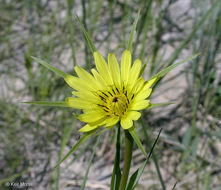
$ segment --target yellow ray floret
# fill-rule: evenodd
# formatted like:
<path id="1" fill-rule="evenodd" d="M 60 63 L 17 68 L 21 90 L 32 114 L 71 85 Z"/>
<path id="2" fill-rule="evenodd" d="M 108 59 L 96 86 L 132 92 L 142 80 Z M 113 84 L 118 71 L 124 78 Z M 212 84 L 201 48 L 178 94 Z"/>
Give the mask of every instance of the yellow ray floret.
<path id="1" fill-rule="evenodd" d="M 96 67 L 96 69 L 91 69 L 92 75 L 79 66 L 74 67 L 78 77 L 76 77 L 69 75 L 65 78 L 66 83 L 75 90 L 71 93 L 76 97 L 70 97 L 66 98 L 66 103 L 71 107 L 77 109 L 81 109 L 83 113 L 78 118 L 87 124 L 78 131 L 82 132 L 87 132 L 96 129 L 101 126 L 110 127 L 114 125 L 120 121 L 120 123 L 123 129 L 130 129 L 133 125 L 133 121 L 139 119 L 141 115 L 139 111 L 147 108 L 150 104 L 150 100 L 147 99 L 150 95 L 152 91 L 151 87 L 158 78 L 154 78 L 146 82 L 144 80 L 140 75 L 142 62 L 138 59 L 133 63 L 135 64 L 131 65 L 131 51 L 125 50 L 122 55 L 121 62 L 121 69 L 114 54 L 108 54 L 108 64 L 98 51 L 93 53 Z"/>

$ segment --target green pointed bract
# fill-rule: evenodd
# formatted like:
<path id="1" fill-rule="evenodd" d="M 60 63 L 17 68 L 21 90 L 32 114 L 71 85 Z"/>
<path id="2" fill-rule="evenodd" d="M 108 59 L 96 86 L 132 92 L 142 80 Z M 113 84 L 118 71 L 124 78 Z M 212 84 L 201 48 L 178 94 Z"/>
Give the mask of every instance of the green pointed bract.
<path id="1" fill-rule="evenodd" d="M 109 128 L 105 128 L 95 134 L 95 136 L 99 136 L 103 134 L 104 133 L 109 130 Z"/>
<path id="2" fill-rule="evenodd" d="M 169 72 L 176 67 L 186 62 L 195 58 L 200 54 L 198 53 L 196 54 L 195 54 L 177 63 L 167 67 L 152 77 L 151 76 L 150 80 L 154 78 L 158 78 L 159 79 L 163 77 Z"/>
<path id="3" fill-rule="evenodd" d="M 134 127 L 131 127 L 129 130 L 129 132 L 133 138 L 137 145 L 140 149 L 142 153 L 143 153 L 146 158 L 147 156 L 147 154 L 145 150 L 144 151 L 144 147 L 143 147 L 141 142 L 138 136 Z"/>
<path id="4" fill-rule="evenodd" d="M 89 45 L 92 52 L 93 53 L 97 51 L 93 43 L 86 30 L 84 26 L 83 25 L 83 24 L 77 15 L 75 15 L 76 18 L 84 34 L 85 38 L 87 41 Z"/>
<path id="5" fill-rule="evenodd" d="M 88 138 L 92 136 L 95 132 L 96 131 L 92 131 L 85 133 L 80 139 L 65 156 L 65 157 L 56 164 L 56 168 L 57 167 L 64 161 L 73 153 L 85 142 L 89 139 Z"/>
<path id="6" fill-rule="evenodd" d="M 39 58 L 31 56 L 32 58 L 33 59 L 37 62 L 39 63 L 48 69 L 52 71 L 58 75 L 64 78 L 68 76 L 68 74 L 60 70 L 55 67 L 54 67 L 45 61 Z"/>
<path id="7" fill-rule="evenodd" d="M 128 43 L 127 48 L 127 50 L 131 51 L 133 40 L 134 35 L 138 21 L 140 13 L 141 8 L 140 10 L 139 8 L 139 10 L 136 17 L 135 21 L 134 21 L 132 29 L 130 34 Z"/>
<path id="8" fill-rule="evenodd" d="M 42 106 L 46 106 L 59 107 L 70 107 L 65 103 L 67 102 L 61 102 L 63 101 L 58 102 L 54 102 L 42 101 L 31 101 L 29 102 L 22 102 L 22 103 L 34 105 Z"/>
<path id="9" fill-rule="evenodd" d="M 56 163 L 56 167 L 57 167 L 64 161 L 73 153 L 79 148 L 81 148 L 79 147 L 89 139 L 87 138 L 90 138 L 93 134 L 97 132 L 98 129 L 95 129 L 95 130 L 85 133 L 84 134 L 80 139 L 64 157 L 62 160 L 58 161 L 57 165 Z M 102 130 L 96 134 L 95 135 L 95 136 L 99 136 L 108 130 L 108 128 L 107 130 L 106 128 Z"/>
<path id="10" fill-rule="evenodd" d="M 148 65 L 150 58 L 151 57 L 148 57 L 144 65 L 142 66 L 139 76 L 143 76 L 141 75 L 144 73 L 144 69 L 145 70 L 147 65 Z"/>
<path id="11" fill-rule="evenodd" d="M 149 109 L 157 107 L 165 106 L 170 105 L 175 103 L 172 102 L 169 102 L 165 103 L 150 103 L 150 104 L 147 109 Z"/>

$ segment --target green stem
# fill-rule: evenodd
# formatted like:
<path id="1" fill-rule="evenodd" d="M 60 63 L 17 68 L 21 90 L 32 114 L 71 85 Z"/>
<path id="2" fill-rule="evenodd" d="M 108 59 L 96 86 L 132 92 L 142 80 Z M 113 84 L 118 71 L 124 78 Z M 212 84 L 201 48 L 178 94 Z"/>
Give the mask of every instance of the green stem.
<path id="1" fill-rule="evenodd" d="M 129 174 L 131 162 L 132 156 L 133 140 L 133 139 L 128 130 L 125 130 L 125 149 L 124 160 L 124 164 L 122 176 L 121 178 L 119 190 L 125 190 L 126 187 Z"/>

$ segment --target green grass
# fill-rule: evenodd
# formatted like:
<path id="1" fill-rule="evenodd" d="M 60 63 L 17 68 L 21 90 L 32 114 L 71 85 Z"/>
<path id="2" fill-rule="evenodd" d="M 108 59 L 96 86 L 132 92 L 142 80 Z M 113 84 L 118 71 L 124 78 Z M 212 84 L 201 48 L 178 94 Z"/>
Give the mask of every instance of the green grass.
<path id="1" fill-rule="evenodd" d="M 48 189 L 60 189 L 63 182 L 68 179 L 65 173 L 77 162 L 89 163 L 88 172 L 84 182 L 87 188 L 86 178 L 94 174 L 89 168 L 98 161 L 103 165 L 108 165 L 102 159 L 109 152 L 104 150 L 104 155 L 99 157 L 91 145 L 96 139 L 89 141 L 71 157 L 67 165 L 55 168 L 57 161 L 62 159 L 65 155 L 74 145 L 81 136 L 77 131 L 83 124 L 76 120 L 76 115 L 72 114 L 73 110 L 66 108 L 49 108 L 22 104 L 26 101 L 64 101 L 65 97 L 71 96 L 71 90 L 65 83 L 63 79 L 43 67 L 30 57 L 38 57 L 67 73 L 74 74 L 73 68 L 76 64 L 82 66 L 88 70 L 94 67 L 93 57 L 75 16 L 77 14 L 97 49 L 104 57 L 109 52 L 114 52 L 120 61 L 120 55 L 126 48 L 133 22 L 140 7 L 142 7 L 132 46 L 133 59 L 140 57 L 143 63 L 150 57 L 150 62 L 144 71 L 145 77 L 152 76 L 160 70 L 198 52 L 201 54 L 195 60 L 190 62 L 177 76 L 184 74 L 187 85 L 183 90 L 182 97 L 177 97 L 177 104 L 167 110 L 166 116 L 161 114 L 160 110 L 154 110 L 143 111 L 142 121 L 136 124 L 136 130 L 147 151 L 156 138 L 158 130 L 163 127 L 161 136 L 152 155 L 151 162 L 144 171 L 144 177 L 152 180 L 149 189 L 172 189 L 176 182 L 176 189 L 218 190 L 220 185 L 220 150 L 216 147 L 220 146 L 221 133 L 220 127 L 221 109 L 220 44 L 221 28 L 221 5 L 219 1 L 210 1 L 190 0 L 192 8 L 181 14 L 172 11 L 176 2 L 159 0 L 155 1 L 149 0 L 124 1 L 114 0 L 84 1 L 28 1 L 24 0 L 13 2 L 0 0 L 0 87 L 0 127 L 1 131 L 0 140 L 0 183 L 1 189 L 11 189 L 4 184 L 8 181 L 22 181 L 38 183 L 39 187 L 46 185 Z M 106 146 L 108 151 L 114 145 L 114 132 L 110 131 Z M 156 86 L 169 90 L 170 80 L 159 80 Z M 82 174 L 69 180 L 84 180 L 85 170 Z M 106 140 L 101 138 L 97 148 L 97 152 Z M 141 163 L 132 160 L 134 168 L 140 167 Z M 175 37 L 165 38 L 165 35 L 176 33 Z M 154 98 L 160 92 L 155 87 Z M 137 190 L 142 189 L 142 183 L 137 186 Z M 186 180 L 192 172 L 193 178 Z M 173 50 L 168 53 L 168 46 Z M 176 162 L 171 161 L 175 156 Z M 154 167 L 149 167 L 152 162 Z M 173 171 L 167 172 L 172 167 Z M 74 189 L 79 187 L 72 185 Z"/>

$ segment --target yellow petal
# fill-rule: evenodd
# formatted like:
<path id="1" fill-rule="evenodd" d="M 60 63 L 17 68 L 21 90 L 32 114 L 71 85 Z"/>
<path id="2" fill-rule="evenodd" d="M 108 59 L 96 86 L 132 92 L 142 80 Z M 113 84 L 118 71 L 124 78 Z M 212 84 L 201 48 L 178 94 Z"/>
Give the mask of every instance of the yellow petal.
<path id="1" fill-rule="evenodd" d="M 121 62 L 121 75 L 123 83 L 126 87 L 128 80 L 130 74 L 131 62 L 131 55 L 130 51 L 126 50 L 125 50 L 122 55 Z"/>
<path id="2" fill-rule="evenodd" d="M 68 75 L 68 76 L 64 78 L 64 79 L 68 85 L 72 88 L 77 90 L 82 91 L 94 90 L 93 86 L 89 86 L 91 85 L 89 83 L 85 83 L 85 81 L 84 81 L 79 78 L 75 77 L 71 75 Z"/>
<path id="3" fill-rule="evenodd" d="M 123 129 L 128 129 L 132 127 L 133 126 L 133 122 L 130 118 L 126 117 L 122 117 L 121 122 L 120 122 Z"/>
<path id="4" fill-rule="evenodd" d="M 98 110 L 92 110 L 92 111 L 82 114 L 77 118 L 83 122 L 88 123 L 96 122 L 102 119 L 103 118 L 105 118 L 104 114 L 100 111 Z"/>
<path id="5" fill-rule="evenodd" d="M 150 103 L 150 100 L 142 100 L 140 101 L 135 101 L 131 106 L 131 110 L 140 110 L 144 109 L 148 107 Z"/>
<path id="6" fill-rule="evenodd" d="M 120 73 L 119 65 L 117 60 L 114 54 L 110 53 L 109 55 L 108 53 L 108 65 L 113 81 L 116 86 L 116 87 L 120 88 L 121 84 Z"/>
<path id="7" fill-rule="evenodd" d="M 135 95 L 139 93 L 139 91 L 143 89 L 144 85 L 144 80 L 141 76 L 137 81 L 136 79 L 136 83 L 135 83 L 133 88 L 132 88 L 130 93 L 129 91 L 130 95 L 134 94 Z"/>
<path id="8" fill-rule="evenodd" d="M 82 132 L 88 132 L 93 130 L 99 127 L 97 126 L 91 126 L 88 124 L 86 124 L 86 125 L 77 131 Z"/>
<path id="9" fill-rule="evenodd" d="M 78 97 L 83 100 L 92 102 L 93 103 L 97 104 L 101 102 L 99 98 L 94 94 L 92 93 L 94 92 L 86 91 L 72 91 L 72 94 Z"/>
<path id="10" fill-rule="evenodd" d="M 99 52 L 94 52 L 94 58 L 96 66 L 97 69 L 100 74 L 101 75 L 108 85 L 112 85 L 113 83 L 112 77 L 111 76 L 110 71 L 108 67 L 106 62 Z"/>
<path id="11" fill-rule="evenodd" d="M 72 87 L 74 90 L 77 83 L 77 79 L 78 81 L 77 77 L 71 76 L 73 75 L 68 75 L 68 76 L 64 78 L 65 82 L 71 87 Z"/>
<path id="12" fill-rule="evenodd" d="M 82 68 L 78 66 L 75 66 L 75 70 L 78 76 L 87 83 L 94 87 L 94 88 L 99 89 L 100 89 L 100 85 L 99 84 L 91 74 L 90 74 Z"/>
<path id="13" fill-rule="evenodd" d="M 105 122 L 106 123 L 106 127 L 113 126 L 114 125 L 119 121 L 119 117 L 109 117 L 111 118 L 107 118 Z"/>
<path id="14" fill-rule="evenodd" d="M 102 89 L 106 89 L 108 85 L 101 75 L 94 69 L 91 69 L 91 71 L 93 75 L 97 81 L 102 87 Z"/>
<path id="15" fill-rule="evenodd" d="M 150 87 L 149 89 L 140 91 L 135 97 L 134 100 L 134 102 L 143 100 L 149 97 L 152 91 L 152 90 Z"/>
<path id="16" fill-rule="evenodd" d="M 65 100 L 65 101 L 67 104 L 69 106 L 76 109 L 92 109 L 93 105 L 92 107 L 93 104 L 89 103 L 91 102 L 85 101 L 79 98 L 67 97 Z"/>
<path id="17" fill-rule="evenodd" d="M 158 77 L 156 77 L 152 79 L 147 81 L 144 86 L 144 90 L 148 89 L 149 88 L 156 82 L 157 78 Z"/>
<path id="18" fill-rule="evenodd" d="M 127 113 L 127 117 L 128 117 L 132 120 L 137 120 L 141 117 L 141 113 L 136 111 L 129 111 L 128 115 Z"/>
<path id="19" fill-rule="evenodd" d="M 142 63 L 141 60 L 137 59 L 134 63 L 131 69 L 130 74 L 131 78 L 130 76 L 128 80 L 128 86 L 129 84 L 130 88 L 134 88 L 133 87 L 135 83 L 136 85 L 137 79 L 139 76 Z"/>

